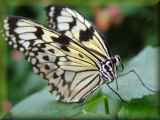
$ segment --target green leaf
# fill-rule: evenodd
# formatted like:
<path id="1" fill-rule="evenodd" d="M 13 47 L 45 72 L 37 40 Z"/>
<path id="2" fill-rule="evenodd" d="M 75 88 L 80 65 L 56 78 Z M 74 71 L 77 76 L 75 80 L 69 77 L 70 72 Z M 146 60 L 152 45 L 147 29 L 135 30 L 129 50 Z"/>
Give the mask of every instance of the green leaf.
<path id="1" fill-rule="evenodd" d="M 109 110 L 108 105 L 108 98 L 105 96 L 100 95 L 98 96 L 94 96 L 94 98 L 92 98 L 89 102 L 88 100 L 85 106 L 85 111 L 87 112 L 91 112 L 97 114 L 97 113 L 104 114 L 109 114 L 109 111 L 108 108 Z"/>
<path id="2" fill-rule="evenodd" d="M 99 94 L 96 95 L 84 104 L 78 103 L 71 104 L 69 103 L 64 103 L 56 101 L 54 96 L 53 96 L 49 93 L 47 89 L 43 89 L 45 90 L 40 91 L 25 99 L 21 102 L 13 107 L 13 108 L 10 113 L 13 118 L 66 118 L 70 117 L 79 118 L 86 118 L 91 117 L 95 118 L 96 116 L 108 118 L 111 117 L 108 113 L 108 102 L 106 97 Z"/>
<path id="3" fill-rule="evenodd" d="M 22 89 L 21 90 L 24 96 L 25 95 L 27 96 L 35 92 L 40 90 L 41 89 L 45 87 L 43 86 L 47 86 L 47 81 L 46 81 L 40 77 L 40 76 L 35 74 L 31 72 L 29 75 L 29 76 L 26 81 L 25 84 L 23 84 L 22 88 L 21 86 Z"/>
<path id="4" fill-rule="evenodd" d="M 108 112 L 108 101 L 106 97 L 107 96 L 103 96 L 100 94 L 99 93 L 94 96 L 88 101 L 83 104 L 79 103 L 69 104 L 71 103 L 64 103 L 56 101 L 54 96 L 53 96 L 49 93 L 47 89 L 43 89 L 45 90 L 40 91 L 25 99 L 21 102 L 13 107 L 13 108 L 10 113 L 10 116 L 6 116 L 7 119 L 7 117 L 18 118 L 72 118 L 93 118 L 98 117 L 105 118 L 109 118 L 111 117 Z"/>
<path id="5" fill-rule="evenodd" d="M 27 98 L 15 106 L 13 108 L 11 111 L 12 117 L 15 118 L 57 118 L 70 117 L 74 117 L 80 114 L 82 114 L 82 106 L 78 104 L 67 104 L 59 102 L 56 101 L 54 96 L 53 96 L 50 94 L 49 94 L 48 90 L 45 89 Z"/>
<path id="6" fill-rule="evenodd" d="M 153 96 L 144 97 L 143 99 L 139 100 L 134 100 L 130 102 L 130 103 L 123 106 L 118 114 L 119 117 L 122 118 L 131 118 L 129 119 L 138 118 L 144 118 L 142 119 L 146 118 L 149 119 L 147 118 L 152 119 L 150 118 L 155 119 L 160 119 L 159 110 L 159 101 L 158 96 L 152 95 Z"/>

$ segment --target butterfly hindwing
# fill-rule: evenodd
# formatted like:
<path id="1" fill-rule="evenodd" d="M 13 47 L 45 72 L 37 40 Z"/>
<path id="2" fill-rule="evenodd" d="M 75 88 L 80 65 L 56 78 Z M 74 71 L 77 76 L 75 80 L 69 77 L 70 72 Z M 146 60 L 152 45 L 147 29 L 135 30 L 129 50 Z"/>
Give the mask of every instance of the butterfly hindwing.
<path id="1" fill-rule="evenodd" d="M 100 35 L 92 24 L 85 19 L 83 15 L 72 9 L 65 7 L 60 7 L 51 6 L 47 7 L 47 14 L 49 23 L 48 24 L 49 28 L 50 28 L 65 34 L 67 36 L 73 39 L 83 45 L 87 48 L 101 60 L 106 59 L 106 57 L 110 57 L 110 54 L 107 47 L 106 46 Z"/>
<path id="2" fill-rule="evenodd" d="M 77 102 L 85 98 L 89 94 L 97 88 L 103 82 L 99 78 L 99 74 L 97 62 L 97 58 L 89 52 L 79 44 L 70 38 L 53 30 L 50 30 L 28 19 L 20 17 L 8 17 L 4 23 L 5 33 L 8 43 L 15 48 L 23 52 L 27 59 L 33 66 L 33 71 L 41 76 L 48 81 L 49 86 L 51 87 L 50 92 L 55 94 L 59 100 L 66 102 Z"/>

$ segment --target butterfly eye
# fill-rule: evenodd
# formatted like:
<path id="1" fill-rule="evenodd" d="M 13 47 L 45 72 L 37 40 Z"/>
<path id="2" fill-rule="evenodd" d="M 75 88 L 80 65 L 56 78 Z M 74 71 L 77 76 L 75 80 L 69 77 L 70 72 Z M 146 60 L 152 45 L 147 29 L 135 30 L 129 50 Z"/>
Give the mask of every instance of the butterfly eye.
<path id="1" fill-rule="evenodd" d="M 115 58 L 112 58 L 112 59 L 113 64 L 117 64 L 115 63 L 117 62 Z"/>
<path id="2" fill-rule="evenodd" d="M 113 64 L 110 62 L 108 65 L 112 67 Z"/>
<path id="3" fill-rule="evenodd" d="M 119 55 L 115 55 L 112 59 L 113 64 L 116 64 L 117 67 L 120 63 L 120 56 Z"/>
<path id="4" fill-rule="evenodd" d="M 108 66 L 106 65 L 103 66 L 105 67 L 103 68 L 108 69 Z"/>

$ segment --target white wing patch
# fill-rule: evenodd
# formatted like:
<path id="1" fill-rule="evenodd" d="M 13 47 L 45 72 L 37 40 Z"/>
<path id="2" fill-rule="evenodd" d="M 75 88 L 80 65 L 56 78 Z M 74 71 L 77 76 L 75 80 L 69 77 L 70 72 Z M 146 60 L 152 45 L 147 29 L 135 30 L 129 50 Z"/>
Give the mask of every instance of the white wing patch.
<path id="1" fill-rule="evenodd" d="M 35 34 L 31 33 L 22 33 L 24 34 L 20 34 L 19 37 L 21 39 L 25 40 L 29 40 L 36 39 L 37 38 Z"/>
<path id="2" fill-rule="evenodd" d="M 69 29 L 69 25 L 66 23 L 61 23 L 58 25 L 58 29 L 61 30 L 68 30 Z"/>
<path id="3" fill-rule="evenodd" d="M 17 34 L 23 33 L 32 32 L 36 32 L 38 30 L 34 27 L 19 27 L 15 29 L 14 32 L 19 33 Z"/>

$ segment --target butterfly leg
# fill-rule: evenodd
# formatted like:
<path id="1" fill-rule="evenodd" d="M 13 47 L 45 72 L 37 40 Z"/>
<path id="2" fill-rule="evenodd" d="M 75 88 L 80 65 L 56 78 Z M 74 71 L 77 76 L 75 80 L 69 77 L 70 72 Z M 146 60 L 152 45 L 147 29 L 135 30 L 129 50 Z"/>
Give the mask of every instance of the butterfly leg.
<path id="1" fill-rule="evenodd" d="M 122 102 L 126 103 L 128 101 L 126 101 L 120 96 L 118 92 L 113 89 L 109 84 L 106 84 L 108 87 L 110 89 L 119 97 Z"/>
<path id="2" fill-rule="evenodd" d="M 139 75 L 136 71 L 137 70 L 134 69 L 130 70 L 127 72 L 119 75 L 119 77 L 122 77 L 129 74 L 130 73 L 134 73 L 142 85 L 148 90 L 154 92 L 159 92 L 156 90 L 154 90 L 150 88 L 147 86 L 146 85 L 143 81 Z"/>

